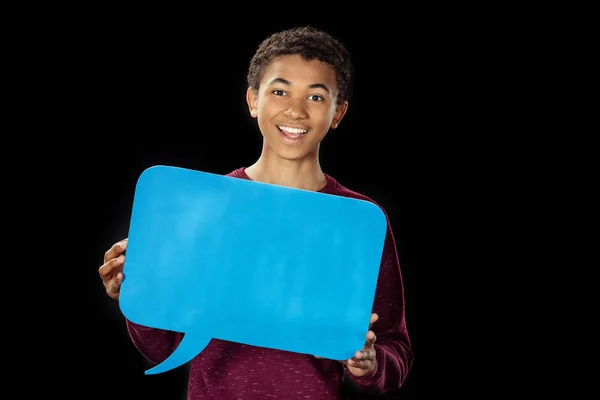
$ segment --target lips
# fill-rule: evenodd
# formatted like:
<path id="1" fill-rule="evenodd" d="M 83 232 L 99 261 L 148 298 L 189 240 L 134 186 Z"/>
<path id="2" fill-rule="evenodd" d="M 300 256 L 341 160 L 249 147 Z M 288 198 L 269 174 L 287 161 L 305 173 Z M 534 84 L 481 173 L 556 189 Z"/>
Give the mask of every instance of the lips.
<path id="1" fill-rule="evenodd" d="M 282 139 L 285 143 L 292 144 L 298 144 L 302 142 L 307 132 L 307 129 L 289 127 L 283 126 L 278 126 L 279 131 Z"/>

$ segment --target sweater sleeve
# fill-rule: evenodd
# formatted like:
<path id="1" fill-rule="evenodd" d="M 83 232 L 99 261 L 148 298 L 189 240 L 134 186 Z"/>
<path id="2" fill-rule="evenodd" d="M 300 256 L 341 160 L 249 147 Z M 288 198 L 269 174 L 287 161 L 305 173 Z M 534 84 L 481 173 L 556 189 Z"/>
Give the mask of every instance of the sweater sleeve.
<path id="1" fill-rule="evenodd" d="M 142 355 L 152 363 L 158 364 L 165 360 L 177 347 L 183 338 L 183 334 L 171 331 L 146 327 L 132 322 L 126 318 L 126 326 L 130 337 L 134 345 Z"/>
<path id="2" fill-rule="evenodd" d="M 350 379 L 362 390 L 371 393 L 382 393 L 402 386 L 413 362 L 413 354 L 406 325 L 405 316 L 404 290 L 399 261 L 394 237 L 388 219 L 388 225 L 376 290 L 373 310 L 379 317 L 378 321 L 374 323 L 371 329 L 376 335 L 375 347 L 376 351 L 376 358 L 374 368 L 369 374 L 361 377 L 354 376 L 345 367 L 345 376 Z"/>

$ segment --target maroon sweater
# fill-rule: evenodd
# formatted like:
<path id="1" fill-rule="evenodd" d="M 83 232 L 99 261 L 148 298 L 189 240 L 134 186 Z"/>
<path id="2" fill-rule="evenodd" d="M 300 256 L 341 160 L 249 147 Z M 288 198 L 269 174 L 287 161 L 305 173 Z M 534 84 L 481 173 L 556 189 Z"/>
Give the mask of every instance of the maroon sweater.
<path id="1" fill-rule="evenodd" d="M 362 390 L 372 393 L 381 393 L 402 385 L 412 365 L 413 355 L 405 321 L 404 291 L 397 252 L 389 221 L 377 286 L 373 310 L 380 318 L 372 327 L 377 338 L 375 346 L 377 355 L 374 370 L 364 377 L 353 376 L 343 364 L 337 361 L 317 358 L 313 356 L 213 339 L 202 352 L 191 361 L 188 385 L 188 399 L 241 400 L 261 400 L 270 399 L 293 400 L 344 400 L 348 398 L 342 390 L 343 380 L 350 379 Z M 172 353 L 182 339 L 184 334 L 144 327 L 126 320 L 128 331 L 136 348 L 151 362 L 160 363 Z M 371 201 L 368 197 L 345 188 L 327 174 L 327 184 L 320 192 Z M 244 168 L 240 168 L 227 175 L 250 180 Z"/>

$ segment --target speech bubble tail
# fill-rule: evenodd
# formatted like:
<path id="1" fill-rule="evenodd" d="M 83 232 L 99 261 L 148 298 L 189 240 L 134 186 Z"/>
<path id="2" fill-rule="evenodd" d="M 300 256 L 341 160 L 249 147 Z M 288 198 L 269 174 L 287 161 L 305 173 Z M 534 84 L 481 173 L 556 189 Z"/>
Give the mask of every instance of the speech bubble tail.
<path id="1" fill-rule="evenodd" d="M 166 359 L 161 363 L 146 371 L 145 370 L 145 375 L 150 375 L 162 373 L 176 368 L 190 361 L 208 345 L 210 338 L 202 340 L 201 337 L 190 334 L 186 334 L 174 352 Z"/>

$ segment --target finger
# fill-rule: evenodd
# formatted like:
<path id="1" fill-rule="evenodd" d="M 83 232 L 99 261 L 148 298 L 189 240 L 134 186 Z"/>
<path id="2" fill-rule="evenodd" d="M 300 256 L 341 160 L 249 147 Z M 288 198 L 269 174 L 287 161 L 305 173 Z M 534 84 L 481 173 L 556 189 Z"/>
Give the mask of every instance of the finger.
<path id="1" fill-rule="evenodd" d="M 371 329 L 372 326 L 379 318 L 378 314 L 374 313 L 372 313 L 370 319 L 369 329 Z"/>
<path id="2" fill-rule="evenodd" d="M 111 297 L 115 299 L 119 297 L 120 293 L 120 289 L 122 280 L 117 277 L 116 277 L 110 281 L 107 288 L 107 294 Z M 122 277 L 122 274 L 120 274 L 121 276 Z"/>
<path id="3" fill-rule="evenodd" d="M 98 271 L 102 279 L 105 280 L 113 278 L 115 275 L 123 270 L 124 261 L 126 256 L 120 255 L 119 256 L 110 260 L 101 266 Z"/>
<path id="4" fill-rule="evenodd" d="M 105 263 L 114 258 L 115 258 L 121 254 L 125 251 L 127 247 L 128 240 L 127 238 L 123 240 L 116 243 L 108 250 L 107 251 L 104 256 L 104 263 Z"/>
<path id="5" fill-rule="evenodd" d="M 366 339 L 364 347 L 365 349 L 369 349 L 373 348 L 376 341 L 376 336 L 374 332 L 370 330 L 371 331 L 368 331 L 366 335 Z"/>
<path id="6" fill-rule="evenodd" d="M 375 350 L 376 349 L 373 348 L 369 349 L 364 349 L 361 351 L 357 351 L 352 359 L 359 361 L 366 360 L 373 360 L 375 357 Z"/>
<path id="7" fill-rule="evenodd" d="M 112 286 L 114 285 L 110 285 L 106 290 L 107 294 L 112 298 L 116 300 L 117 299 L 119 298 L 120 294 L 120 290 L 114 287 Z"/>
<path id="8" fill-rule="evenodd" d="M 371 360 L 357 360 L 353 358 L 348 360 L 347 361 L 347 366 L 350 366 L 355 368 L 364 369 L 370 369 L 372 365 L 373 361 Z"/>

